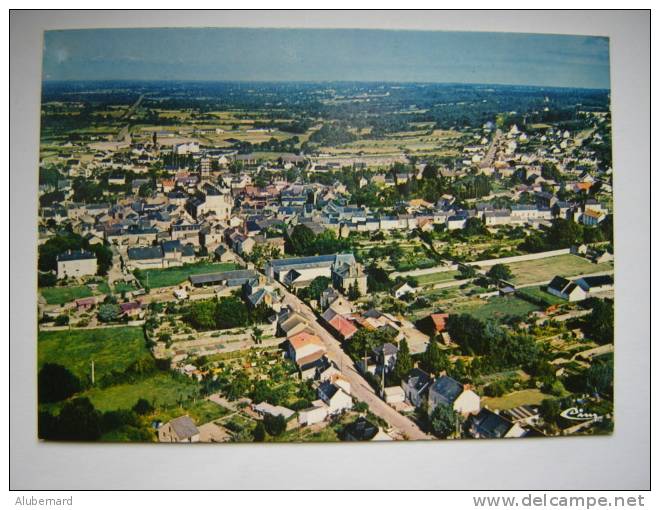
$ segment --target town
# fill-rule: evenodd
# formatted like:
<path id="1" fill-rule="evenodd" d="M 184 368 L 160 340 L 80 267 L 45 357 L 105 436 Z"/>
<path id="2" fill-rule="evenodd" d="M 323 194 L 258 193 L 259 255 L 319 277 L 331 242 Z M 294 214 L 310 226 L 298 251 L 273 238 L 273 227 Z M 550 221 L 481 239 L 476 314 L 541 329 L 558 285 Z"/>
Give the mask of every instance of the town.
<path id="1" fill-rule="evenodd" d="M 38 344 L 39 438 L 61 440 L 184 442 L 285 442 L 518 438 L 610 433 L 613 429 L 614 267 L 610 97 L 607 90 L 409 83 L 47 82 L 43 83 L 39 177 Z"/>

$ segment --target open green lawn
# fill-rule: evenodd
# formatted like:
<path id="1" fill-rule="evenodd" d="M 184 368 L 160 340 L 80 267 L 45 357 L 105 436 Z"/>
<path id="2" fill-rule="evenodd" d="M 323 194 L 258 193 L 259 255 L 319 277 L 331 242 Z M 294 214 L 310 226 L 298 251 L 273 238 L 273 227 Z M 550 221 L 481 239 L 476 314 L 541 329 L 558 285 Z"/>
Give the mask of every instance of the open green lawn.
<path id="1" fill-rule="evenodd" d="M 571 254 L 567 254 L 548 258 L 507 264 L 510 268 L 514 276 L 513 283 L 518 284 L 525 284 L 529 283 L 550 281 L 556 275 L 567 277 L 611 270 L 613 269 L 613 263 L 595 264 L 581 257 Z"/>
<path id="2" fill-rule="evenodd" d="M 506 297 L 496 296 L 485 300 L 477 299 L 457 304 L 449 309 L 451 313 L 466 313 L 481 320 L 496 319 L 501 319 L 510 316 L 521 317 L 525 317 L 531 312 L 539 309 L 539 307 L 521 299 L 512 296 Z"/>
<path id="3" fill-rule="evenodd" d="M 168 373 L 160 373 L 133 383 L 121 384 L 104 388 L 95 387 L 79 395 L 89 398 L 97 409 L 104 411 L 120 409 L 129 409 L 133 407 L 139 398 L 144 398 L 157 408 L 162 407 L 176 406 L 178 402 L 187 400 L 195 393 L 197 385 L 194 381 L 181 377 L 176 377 Z M 207 416 L 210 412 L 203 407 L 198 410 L 198 416 Z M 187 412 L 183 410 L 174 414 L 178 416 Z"/>
<path id="4" fill-rule="evenodd" d="M 549 293 L 545 290 L 547 286 L 542 286 L 526 287 L 518 290 L 519 293 L 530 297 L 531 299 L 536 300 L 543 302 L 548 306 L 558 305 L 566 303 L 566 300 L 553 295 Z"/>
<path id="5" fill-rule="evenodd" d="M 542 393 L 539 389 L 526 389 L 504 395 L 501 397 L 484 397 L 481 401 L 482 406 L 487 406 L 491 409 L 497 409 L 504 410 L 509 409 L 523 405 L 539 405 L 544 399 L 551 398 L 555 398 L 551 395 Z"/>
<path id="6" fill-rule="evenodd" d="M 123 370 L 137 360 L 152 357 L 146 347 L 142 327 L 114 327 L 112 328 L 86 329 L 78 329 L 54 331 L 41 331 L 38 335 L 38 363 L 40 368 L 45 362 L 56 363 L 64 366 L 83 379 L 90 375 L 90 366 L 92 359 L 95 364 L 95 373 L 97 381 L 112 370 Z"/>
<path id="7" fill-rule="evenodd" d="M 48 304 L 54 304 L 59 305 L 78 299 L 92 296 L 93 294 L 90 288 L 85 285 L 80 286 L 64 287 L 44 287 L 39 289 Z"/>
<path id="8" fill-rule="evenodd" d="M 454 280 L 457 275 L 459 275 L 459 271 L 446 271 L 442 272 L 438 272 L 413 277 L 416 282 L 420 285 L 430 285 L 449 281 Z"/>
<path id="9" fill-rule="evenodd" d="M 139 273 L 140 282 L 145 286 L 152 288 L 166 287 L 178 285 L 185 281 L 189 276 L 194 275 L 227 271 L 238 269 L 235 263 L 202 263 L 200 264 L 191 264 L 173 268 L 144 270 Z"/>
<path id="10" fill-rule="evenodd" d="M 48 304 L 61 305 L 80 298 L 89 297 L 96 294 L 107 294 L 112 293 L 106 279 L 103 279 L 97 283 L 96 290 L 94 291 L 87 285 L 77 285 L 61 287 L 41 287 L 39 290 Z"/>
<path id="11" fill-rule="evenodd" d="M 198 425 L 210 422 L 227 415 L 232 411 L 214 402 L 207 400 L 200 400 L 191 405 L 186 408 L 187 412 L 195 422 Z"/>
<path id="12" fill-rule="evenodd" d="M 137 288 L 135 284 L 131 283 L 127 283 L 123 281 L 118 281 L 113 285 L 115 293 L 120 294 L 123 292 L 131 292 L 137 290 Z"/>

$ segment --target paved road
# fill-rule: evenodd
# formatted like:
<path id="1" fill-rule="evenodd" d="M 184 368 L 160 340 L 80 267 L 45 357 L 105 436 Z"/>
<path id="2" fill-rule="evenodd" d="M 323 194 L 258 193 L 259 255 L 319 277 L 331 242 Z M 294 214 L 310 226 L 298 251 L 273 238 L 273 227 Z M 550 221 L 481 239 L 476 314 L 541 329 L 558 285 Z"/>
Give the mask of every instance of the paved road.
<path id="1" fill-rule="evenodd" d="M 425 433 L 411 420 L 399 413 L 379 398 L 358 371 L 349 356 L 344 353 L 339 341 L 330 334 L 317 320 L 315 315 L 309 306 L 292 294 L 279 282 L 275 282 L 282 292 L 283 302 L 307 319 L 317 335 L 321 338 L 327 348 L 327 357 L 336 364 L 344 377 L 350 382 L 352 395 L 359 400 L 367 403 L 371 412 L 385 420 L 407 438 L 413 440 L 423 440 L 432 439 L 432 436 Z"/>

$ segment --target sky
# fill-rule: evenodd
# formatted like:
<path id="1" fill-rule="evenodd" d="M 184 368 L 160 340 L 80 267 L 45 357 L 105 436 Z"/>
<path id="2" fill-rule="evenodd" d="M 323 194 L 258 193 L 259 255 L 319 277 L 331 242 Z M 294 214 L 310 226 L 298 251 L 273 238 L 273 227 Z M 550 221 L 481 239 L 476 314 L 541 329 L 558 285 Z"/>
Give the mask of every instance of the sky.
<path id="1" fill-rule="evenodd" d="M 44 36 L 43 79 L 48 80 L 194 80 L 217 81 L 375 81 L 504 84 L 610 89 L 609 42 L 605 37 L 473 32 L 431 32 L 427 31 L 212 28 L 173 28 L 169 29 L 108 29 L 49 31 Z"/>

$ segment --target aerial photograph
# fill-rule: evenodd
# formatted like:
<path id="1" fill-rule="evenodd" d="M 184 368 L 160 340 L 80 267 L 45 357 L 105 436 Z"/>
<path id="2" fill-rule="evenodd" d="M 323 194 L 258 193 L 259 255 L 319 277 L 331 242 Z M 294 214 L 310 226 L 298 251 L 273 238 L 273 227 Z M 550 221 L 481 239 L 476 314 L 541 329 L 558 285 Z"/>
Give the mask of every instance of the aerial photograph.
<path id="1" fill-rule="evenodd" d="M 614 254 L 609 38 L 604 37 L 515 33 L 334 29 L 155 28 L 61 30 L 44 32 L 38 169 L 38 287 L 35 291 L 37 320 L 38 438 L 45 441 L 189 443 L 321 442 L 542 438 L 611 434 L 614 429 Z"/>

